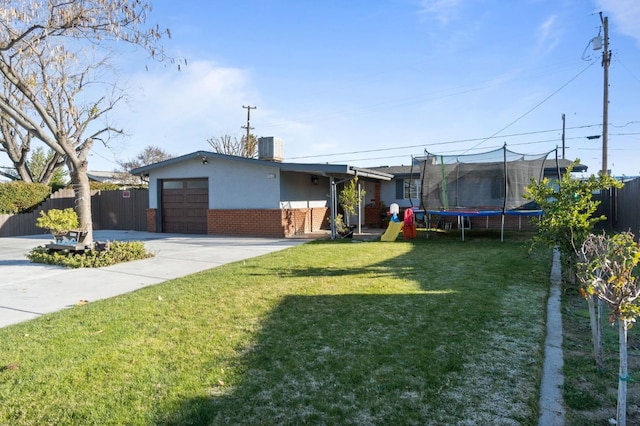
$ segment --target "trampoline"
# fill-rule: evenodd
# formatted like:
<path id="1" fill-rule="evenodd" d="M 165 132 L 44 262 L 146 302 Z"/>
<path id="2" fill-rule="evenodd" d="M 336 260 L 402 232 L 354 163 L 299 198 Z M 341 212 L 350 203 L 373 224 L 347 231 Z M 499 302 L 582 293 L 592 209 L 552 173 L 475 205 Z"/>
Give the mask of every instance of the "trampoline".
<path id="1" fill-rule="evenodd" d="M 431 215 L 444 216 L 453 216 L 458 218 L 458 223 L 461 230 L 461 238 L 463 242 L 465 238 L 465 219 L 469 219 L 475 217 L 502 216 L 501 225 L 501 240 L 504 240 L 504 221 L 505 217 L 510 215 L 523 217 L 542 216 L 542 210 L 507 210 L 503 212 L 502 210 L 462 210 L 455 209 L 451 210 L 426 210 L 425 212 L 427 216 L 427 224 L 431 222 Z M 427 239 L 429 235 L 429 228 L 427 225 L 426 235 Z"/>
<path id="2" fill-rule="evenodd" d="M 524 198 L 527 186 L 534 180 L 539 181 L 543 178 L 545 162 L 552 151 L 536 155 L 521 154 L 508 150 L 505 144 L 502 148 L 484 153 L 463 155 L 437 155 L 425 151 L 425 157 L 417 158 L 421 171 L 421 207 L 427 216 L 428 224 L 432 215 L 457 217 L 464 241 L 465 220 L 475 217 L 501 216 L 501 241 L 504 241 L 504 230 L 505 216 L 533 217 L 542 215 L 542 210 L 531 208 L 530 200 Z M 429 237 L 428 225 L 426 237 Z"/>

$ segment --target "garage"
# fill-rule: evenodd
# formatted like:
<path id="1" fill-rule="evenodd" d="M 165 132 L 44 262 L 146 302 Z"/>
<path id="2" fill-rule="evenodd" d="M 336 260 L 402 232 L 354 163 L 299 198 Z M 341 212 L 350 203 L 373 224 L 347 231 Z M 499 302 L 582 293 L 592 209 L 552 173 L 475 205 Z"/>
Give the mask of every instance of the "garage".
<path id="1" fill-rule="evenodd" d="M 161 191 L 161 210 L 162 232 L 169 233 L 207 234 L 208 186 L 208 178 L 196 178 L 194 179 L 168 179 L 162 180 Z"/>

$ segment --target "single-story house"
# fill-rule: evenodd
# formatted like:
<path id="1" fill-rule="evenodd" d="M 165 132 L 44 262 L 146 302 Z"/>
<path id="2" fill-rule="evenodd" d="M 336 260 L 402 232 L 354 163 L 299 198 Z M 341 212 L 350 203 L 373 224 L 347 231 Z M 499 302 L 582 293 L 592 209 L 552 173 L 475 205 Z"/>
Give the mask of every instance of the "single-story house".
<path id="1" fill-rule="evenodd" d="M 149 183 L 149 208 L 147 212 L 147 231 L 154 232 L 233 235 L 268 237 L 288 237 L 330 228 L 330 218 L 337 213 L 337 196 L 342 184 L 356 177 L 367 186 L 391 180 L 393 176 L 388 173 L 345 165 L 323 164 L 286 163 L 281 161 L 281 141 L 273 138 L 259 138 L 259 159 L 227 155 L 206 151 L 198 151 L 132 170 L 132 174 L 145 178 Z"/>
<path id="2" fill-rule="evenodd" d="M 360 168 L 348 165 L 326 164 L 286 163 L 282 161 L 282 141 L 272 137 L 258 139 L 258 159 L 221 154 L 207 151 L 199 151 L 135 169 L 130 172 L 149 182 L 149 208 L 147 212 L 147 230 L 153 232 L 234 235 L 272 237 L 289 237 L 331 228 L 331 220 L 339 211 L 337 199 L 343 184 L 356 177 L 365 193 L 362 208 L 351 223 L 369 226 L 381 226 L 389 206 L 394 202 L 402 209 L 413 207 L 420 208 L 421 180 L 419 165 Z M 545 168 L 545 176 L 557 176 L 555 161 L 550 161 Z M 559 168 L 562 173 L 571 162 L 567 160 L 559 160 Z M 587 167 L 580 165 L 573 170 L 582 173 Z"/>

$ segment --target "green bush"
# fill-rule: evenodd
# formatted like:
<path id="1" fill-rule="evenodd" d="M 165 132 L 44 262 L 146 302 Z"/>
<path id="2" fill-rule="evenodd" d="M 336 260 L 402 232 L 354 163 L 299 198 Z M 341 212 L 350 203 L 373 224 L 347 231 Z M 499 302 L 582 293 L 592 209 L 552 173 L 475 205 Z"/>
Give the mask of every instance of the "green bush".
<path id="1" fill-rule="evenodd" d="M 63 210 L 57 209 L 53 209 L 46 211 L 41 211 L 40 214 L 36 221 L 36 226 L 40 228 L 46 229 L 52 232 L 64 232 L 76 229 L 79 227 L 79 221 L 78 216 L 74 209 L 70 208 L 67 208 Z"/>
<path id="2" fill-rule="evenodd" d="M 86 250 L 82 252 L 64 251 L 54 251 L 42 246 L 37 247 L 30 251 L 26 256 L 31 262 L 52 265 L 62 266 L 70 268 L 94 268 L 108 266 L 120 263 L 153 257 L 153 254 L 147 251 L 143 243 L 139 241 L 121 242 L 109 242 L 109 249 L 105 251 L 91 250 Z"/>
<path id="3" fill-rule="evenodd" d="M 36 207 L 46 199 L 51 194 L 51 189 L 48 185 L 39 183 L 26 183 L 22 181 L 13 181 L 15 182 L 0 183 L 0 214 L 14 214 L 27 211 Z"/>
<path id="4" fill-rule="evenodd" d="M 100 182 L 90 181 L 90 189 L 92 190 L 107 191 L 117 190 L 121 188 L 121 185 L 113 183 L 105 182 Z"/>

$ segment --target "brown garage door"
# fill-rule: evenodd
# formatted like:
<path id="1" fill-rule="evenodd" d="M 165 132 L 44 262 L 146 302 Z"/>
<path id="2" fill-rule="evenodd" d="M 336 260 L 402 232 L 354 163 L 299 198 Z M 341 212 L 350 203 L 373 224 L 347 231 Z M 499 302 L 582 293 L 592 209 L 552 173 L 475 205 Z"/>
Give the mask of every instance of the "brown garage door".
<path id="1" fill-rule="evenodd" d="M 161 203 L 162 209 L 162 232 L 170 233 L 207 234 L 208 186 L 208 181 L 205 177 L 204 179 L 168 179 L 162 181 Z"/>

